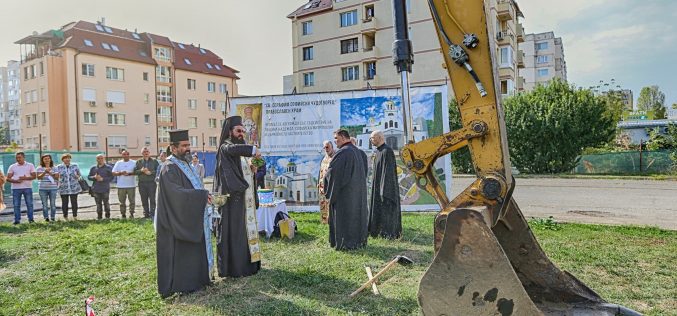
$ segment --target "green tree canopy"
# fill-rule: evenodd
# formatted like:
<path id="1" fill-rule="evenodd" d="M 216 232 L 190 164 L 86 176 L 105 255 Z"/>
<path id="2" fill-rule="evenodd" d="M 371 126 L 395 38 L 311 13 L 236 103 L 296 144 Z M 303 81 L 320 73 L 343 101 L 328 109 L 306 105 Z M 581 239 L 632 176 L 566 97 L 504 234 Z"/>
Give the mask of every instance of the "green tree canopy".
<path id="1" fill-rule="evenodd" d="M 513 163 L 520 171 L 534 173 L 557 173 L 570 171 L 577 164 L 577 158 L 586 147 L 594 147 L 611 141 L 615 137 L 618 115 L 617 103 L 607 97 L 597 97 L 589 90 L 578 89 L 557 78 L 546 86 L 538 86 L 533 91 L 506 99 L 504 105 L 511 159 Z"/>
<path id="2" fill-rule="evenodd" d="M 643 110 L 647 111 L 652 110 L 654 111 L 654 118 L 659 119 L 665 118 L 666 114 L 665 103 L 665 95 L 656 84 L 651 86 L 643 87 L 640 92 L 637 102 L 637 106 L 638 110 Z"/>

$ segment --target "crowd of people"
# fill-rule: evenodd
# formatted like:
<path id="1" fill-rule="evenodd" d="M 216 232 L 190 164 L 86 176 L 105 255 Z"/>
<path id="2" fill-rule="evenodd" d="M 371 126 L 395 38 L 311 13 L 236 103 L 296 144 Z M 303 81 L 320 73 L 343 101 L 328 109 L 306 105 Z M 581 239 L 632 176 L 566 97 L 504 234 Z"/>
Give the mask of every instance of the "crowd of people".
<path id="1" fill-rule="evenodd" d="M 144 218 L 153 218 L 155 213 L 157 185 L 159 178 L 160 165 L 166 160 L 167 155 L 164 151 L 159 154 L 157 159 L 151 158 L 149 148 L 145 147 L 142 150 L 142 158 L 136 161 L 130 159 L 130 151 L 122 150 L 122 158 L 113 165 L 106 163 L 104 155 L 100 154 L 96 156 L 96 164 L 83 173 L 77 164 L 71 163 L 72 155 L 66 152 L 60 156 L 61 163 L 56 166 L 50 154 L 44 154 L 40 158 L 38 167 L 26 161 L 25 152 L 16 152 L 15 157 L 16 162 L 9 167 L 6 176 L 0 171 L 0 186 L 7 182 L 11 183 L 11 188 L 15 226 L 21 223 L 22 198 L 26 209 L 26 216 L 29 223 L 34 223 L 33 181 L 38 180 L 38 191 L 42 206 L 43 219 L 47 222 L 57 221 L 57 194 L 61 198 L 60 208 L 63 220 L 78 220 L 78 198 L 81 193 L 88 193 L 93 197 L 96 205 L 97 219 L 110 218 L 111 214 L 110 201 L 111 183 L 115 181 L 120 208 L 121 217 L 126 219 L 128 209 L 130 218 L 134 218 L 136 193 L 137 187 L 140 195 Z M 193 159 L 193 166 L 204 179 L 204 166 L 197 161 L 197 153 Z M 87 192 L 83 192 L 81 181 L 85 178 L 93 183 Z"/>

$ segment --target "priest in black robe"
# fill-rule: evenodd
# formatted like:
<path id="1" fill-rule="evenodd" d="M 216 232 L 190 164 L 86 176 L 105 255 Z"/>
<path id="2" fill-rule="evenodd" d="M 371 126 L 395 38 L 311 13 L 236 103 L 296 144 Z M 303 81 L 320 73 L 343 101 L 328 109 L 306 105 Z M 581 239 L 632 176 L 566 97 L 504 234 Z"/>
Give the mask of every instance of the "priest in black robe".
<path id="1" fill-rule="evenodd" d="M 385 142 L 385 138 L 383 132 L 378 130 L 371 133 L 370 141 L 376 148 L 373 167 L 373 177 L 371 195 L 369 226 L 369 232 L 372 237 L 381 237 L 391 239 L 396 239 L 400 237 L 402 232 L 400 199 L 399 192 L 399 185 L 397 175 L 397 167 L 394 152 Z"/>
<path id="2" fill-rule="evenodd" d="M 215 174 L 215 186 L 223 195 L 228 193 L 229 197 L 226 204 L 220 207 L 219 211 L 222 217 L 220 224 L 220 239 L 217 244 L 217 263 L 219 277 L 243 277 L 255 274 L 260 270 L 260 260 L 252 260 L 247 229 L 246 208 L 246 192 L 249 187 L 248 179 L 245 179 L 242 167 L 241 157 L 255 157 L 260 158 L 260 153 L 256 146 L 245 144 L 245 136 L 246 132 L 240 116 L 231 116 L 226 119 L 223 125 L 217 157 L 217 164 Z M 256 195 L 255 188 L 252 187 L 253 194 Z"/>
<path id="3" fill-rule="evenodd" d="M 204 229 L 204 213 L 207 203 L 211 203 L 211 198 L 207 190 L 195 189 L 191 181 L 177 163 L 183 164 L 190 170 L 189 164 L 191 160 L 188 130 L 170 131 L 170 149 L 173 155 L 162 166 L 159 177 L 159 191 L 156 218 L 156 243 L 158 282 L 158 292 L 164 298 L 169 296 L 173 293 L 192 292 L 202 288 L 210 283 L 210 279 Z"/>
<path id="4" fill-rule="evenodd" d="M 360 150 L 351 143 L 349 133 L 341 129 L 333 133 L 337 145 L 340 149 L 334 154 L 324 179 L 325 195 L 329 201 L 330 206 L 329 217 L 329 236 L 330 246 L 338 250 L 363 248 L 367 244 L 368 230 L 367 186 L 366 181 L 368 165 Z"/>

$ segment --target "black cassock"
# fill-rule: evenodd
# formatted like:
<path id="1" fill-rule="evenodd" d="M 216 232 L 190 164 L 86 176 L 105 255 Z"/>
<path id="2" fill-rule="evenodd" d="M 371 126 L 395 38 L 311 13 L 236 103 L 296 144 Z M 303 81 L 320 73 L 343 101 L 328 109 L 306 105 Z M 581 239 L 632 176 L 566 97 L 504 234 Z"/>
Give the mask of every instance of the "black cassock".
<path id="1" fill-rule="evenodd" d="M 397 176 L 397 167 L 394 152 L 388 145 L 384 144 L 377 148 L 373 169 L 373 179 L 372 183 L 370 213 L 369 228 L 369 232 L 372 237 L 382 236 L 381 237 L 394 239 L 400 237 L 402 232 L 399 187 Z"/>
<path id="2" fill-rule="evenodd" d="M 243 175 L 241 157 L 251 157 L 254 146 L 225 142 L 219 149 L 220 168 L 216 171 L 220 173 L 217 187 L 221 187 L 221 193 L 230 195 L 226 204 L 219 209 L 222 217 L 219 229 L 221 233 L 220 240 L 217 244 L 217 261 L 219 277 L 242 277 L 256 274 L 260 268 L 260 261 L 252 263 L 247 235 L 245 193 L 249 186 Z M 255 195 L 255 188 L 251 188 Z"/>
<path id="3" fill-rule="evenodd" d="M 176 165 L 168 161 L 167 166 L 162 168 L 159 184 L 159 191 L 156 218 L 157 225 L 156 230 L 157 265 L 158 275 L 158 292 L 163 298 L 178 292 L 190 292 L 201 289 L 210 282 L 203 223 L 204 210 L 208 200 L 208 190 L 195 190 L 190 181 Z"/>
<path id="4" fill-rule="evenodd" d="M 325 194 L 330 203 L 329 220 L 329 237 L 330 245 L 338 250 L 345 249 L 355 249 L 367 245 L 368 229 L 368 220 L 369 214 L 367 206 L 367 193 L 366 180 L 368 168 L 366 155 L 352 144 L 348 143 L 336 152 L 329 166 L 324 180 Z"/>

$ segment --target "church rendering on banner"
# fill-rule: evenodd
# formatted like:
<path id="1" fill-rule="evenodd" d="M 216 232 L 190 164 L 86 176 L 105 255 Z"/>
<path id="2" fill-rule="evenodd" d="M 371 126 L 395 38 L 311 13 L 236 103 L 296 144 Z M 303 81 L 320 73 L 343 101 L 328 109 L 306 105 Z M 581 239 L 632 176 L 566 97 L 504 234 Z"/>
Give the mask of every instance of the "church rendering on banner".
<path id="1" fill-rule="evenodd" d="M 265 187 L 274 189 L 274 199 L 284 200 L 288 203 L 297 204 L 309 204 L 318 203 L 319 199 L 318 194 L 317 180 L 311 174 L 298 172 L 296 163 L 289 162 L 284 173 L 278 174 L 275 167 L 269 168 L 269 171 L 265 177 Z"/>
<path id="2" fill-rule="evenodd" d="M 369 141 L 370 135 L 374 130 L 380 130 L 384 133 L 386 142 L 393 150 L 397 151 L 406 143 L 404 137 L 404 131 L 401 113 L 396 105 L 391 99 L 382 103 L 383 111 L 383 117 L 378 121 L 372 117 L 369 118 L 369 122 L 362 130 L 362 134 L 355 135 L 358 145 L 362 149 L 372 149 L 372 145 Z M 424 140 L 429 137 L 425 118 L 418 117 L 413 119 L 413 128 L 415 141 Z"/>

